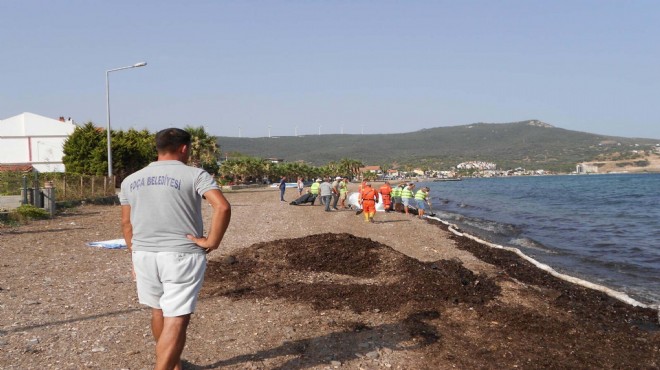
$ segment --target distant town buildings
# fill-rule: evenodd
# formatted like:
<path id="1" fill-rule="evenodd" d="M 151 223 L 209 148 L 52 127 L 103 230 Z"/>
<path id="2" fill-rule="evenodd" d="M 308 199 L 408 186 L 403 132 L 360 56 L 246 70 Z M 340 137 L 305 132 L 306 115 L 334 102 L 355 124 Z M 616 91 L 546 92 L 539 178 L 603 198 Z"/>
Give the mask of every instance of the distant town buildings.
<path id="1" fill-rule="evenodd" d="M 359 172 L 362 173 L 366 173 L 366 172 L 379 174 L 382 173 L 380 166 L 367 166 L 359 168 Z"/>
<path id="2" fill-rule="evenodd" d="M 482 171 L 489 170 L 496 170 L 497 166 L 495 163 L 479 161 L 471 161 L 467 162 L 460 163 L 455 167 L 459 170 L 478 170 Z"/>

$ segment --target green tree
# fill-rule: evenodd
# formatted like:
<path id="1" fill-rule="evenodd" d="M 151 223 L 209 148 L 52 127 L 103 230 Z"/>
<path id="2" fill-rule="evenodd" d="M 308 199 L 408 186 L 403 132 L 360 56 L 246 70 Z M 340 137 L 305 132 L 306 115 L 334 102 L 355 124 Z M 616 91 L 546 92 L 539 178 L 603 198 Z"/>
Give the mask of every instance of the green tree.
<path id="1" fill-rule="evenodd" d="M 138 131 L 130 128 L 128 131 L 113 131 L 112 136 L 113 164 L 113 173 L 117 178 L 118 184 L 127 176 L 146 166 L 157 158 L 157 154 L 154 143 L 155 141 L 155 135 L 146 130 Z"/>
<path id="2" fill-rule="evenodd" d="M 63 159 L 67 172 L 80 174 L 102 176 L 107 173 L 107 140 L 106 131 L 102 128 L 96 127 L 91 121 L 84 125 L 76 128 L 72 134 L 65 140 L 63 147 L 64 154 Z M 146 130 L 139 131 L 131 129 L 126 132 L 122 131 L 111 131 L 112 139 L 113 169 L 117 185 L 127 176 L 145 166 L 157 158 L 154 142 L 154 135 Z"/>
<path id="3" fill-rule="evenodd" d="M 266 173 L 266 161 L 262 159 L 254 157 L 240 157 L 238 158 L 230 159 L 223 162 L 219 168 L 219 172 L 225 180 L 232 181 L 236 183 L 242 183 L 252 181 L 260 182 Z"/>
<path id="4" fill-rule="evenodd" d="M 376 180 L 378 176 L 375 172 L 368 171 L 362 173 L 362 179 L 365 180 L 372 181 Z"/>
<path id="5" fill-rule="evenodd" d="M 337 170 L 339 175 L 345 176 L 356 177 L 360 174 L 359 169 L 365 165 L 361 161 L 348 158 L 343 158 L 338 162 L 338 166 Z"/>
<path id="6" fill-rule="evenodd" d="M 91 121 L 82 126 L 76 127 L 74 131 L 65 141 L 63 147 L 63 162 L 67 172 L 74 173 L 92 175 L 102 175 L 107 172 L 107 143 L 105 131 L 95 126 Z"/>
<path id="7" fill-rule="evenodd" d="M 195 127 L 191 126 L 187 126 L 183 129 L 192 135 L 191 142 L 189 164 L 196 167 L 200 167 L 213 174 L 218 173 L 219 169 L 218 162 L 220 151 L 217 141 L 217 137 L 209 135 L 203 126 Z"/>

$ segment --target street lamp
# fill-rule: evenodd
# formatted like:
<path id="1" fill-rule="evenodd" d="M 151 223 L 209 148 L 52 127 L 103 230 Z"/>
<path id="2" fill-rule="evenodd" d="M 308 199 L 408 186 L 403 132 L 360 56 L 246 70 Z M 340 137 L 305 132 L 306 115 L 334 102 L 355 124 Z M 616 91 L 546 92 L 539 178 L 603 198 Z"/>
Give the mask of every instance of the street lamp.
<path id="1" fill-rule="evenodd" d="M 111 136 L 110 103 L 109 80 L 109 73 L 112 72 L 127 69 L 146 66 L 148 64 L 145 62 L 141 62 L 133 65 L 109 70 L 106 71 L 106 87 L 107 109 L 107 145 L 108 167 L 108 177 L 112 177 L 112 161 L 111 140 Z"/>

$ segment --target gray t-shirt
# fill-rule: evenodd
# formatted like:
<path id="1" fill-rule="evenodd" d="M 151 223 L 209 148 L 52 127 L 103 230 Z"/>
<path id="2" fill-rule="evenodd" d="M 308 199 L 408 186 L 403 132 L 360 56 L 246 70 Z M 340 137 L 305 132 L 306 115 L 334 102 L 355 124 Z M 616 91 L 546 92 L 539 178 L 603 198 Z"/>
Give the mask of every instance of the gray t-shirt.
<path id="1" fill-rule="evenodd" d="M 330 183 L 328 182 L 322 182 L 320 185 L 320 196 L 327 196 L 332 195 L 332 187 Z"/>
<path id="2" fill-rule="evenodd" d="M 138 251 L 204 253 L 206 252 L 185 236 L 189 234 L 199 237 L 203 235 L 203 222 L 201 208 L 202 195 L 211 189 L 220 189 L 212 176 L 202 169 L 188 166 L 178 160 L 155 161 L 143 169 L 128 176 L 121 184 L 120 203 L 131 207 L 131 222 L 133 230 L 132 249 Z"/>

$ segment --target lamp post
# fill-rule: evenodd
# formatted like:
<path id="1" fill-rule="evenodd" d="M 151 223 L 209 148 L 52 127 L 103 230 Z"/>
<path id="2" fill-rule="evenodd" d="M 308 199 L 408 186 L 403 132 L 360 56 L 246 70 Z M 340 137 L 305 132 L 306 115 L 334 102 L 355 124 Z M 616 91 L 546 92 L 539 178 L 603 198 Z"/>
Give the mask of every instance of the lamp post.
<path id="1" fill-rule="evenodd" d="M 111 131 L 110 108 L 110 101 L 109 78 L 109 73 L 112 72 L 127 69 L 146 66 L 148 64 L 145 62 L 141 62 L 133 65 L 109 70 L 106 71 L 106 88 L 107 110 L 107 146 L 108 168 L 108 177 L 112 177 L 112 161 L 111 138 Z"/>

